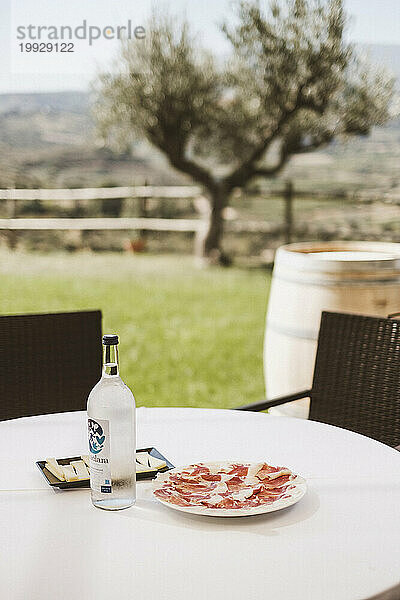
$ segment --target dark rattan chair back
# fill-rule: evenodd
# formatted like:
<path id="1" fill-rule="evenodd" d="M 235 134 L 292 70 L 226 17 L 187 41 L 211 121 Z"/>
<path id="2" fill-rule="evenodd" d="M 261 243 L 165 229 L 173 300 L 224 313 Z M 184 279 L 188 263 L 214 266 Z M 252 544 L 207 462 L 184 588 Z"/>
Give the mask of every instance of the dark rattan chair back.
<path id="1" fill-rule="evenodd" d="M 310 419 L 342 427 L 376 439 L 391 446 L 398 444 L 400 439 L 400 321 L 388 319 L 355 315 L 323 312 L 321 322 L 311 398 Z"/>
<path id="2" fill-rule="evenodd" d="M 87 409 L 86 404 L 88 393 L 101 376 L 101 311 L 85 311 L 81 312 L 31 315 L 0 316 L 0 420 L 43 414 Z"/>

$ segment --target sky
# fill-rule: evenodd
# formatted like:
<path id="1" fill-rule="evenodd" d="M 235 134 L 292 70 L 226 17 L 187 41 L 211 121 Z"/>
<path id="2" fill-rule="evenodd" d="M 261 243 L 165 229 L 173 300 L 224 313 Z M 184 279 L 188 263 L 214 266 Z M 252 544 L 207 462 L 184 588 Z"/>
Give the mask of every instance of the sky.
<path id="1" fill-rule="evenodd" d="M 132 28 L 144 26 L 152 7 L 165 7 L 177 14 L 185 14 L 198 32 L 206 45 L 222 54 L 227 47 L 217 25 L 232 15 L 232 0 L 0 0 L 0 52 L 2 66 L 0 72 L 0 93 L 42 91 L 85 90 L 98 71 L 103 70 L 110 64 L 118 49 L 118 41 L 101 37 L 90 44 L 88 40 L 74 40 L 73 52 L 56 52 L 54 47 L 60 26 L 69 26 L 74 29 L 86 22 L 86 32 L 89 27 L 107 28 L 107 34 L 111 37 L 118 26 L 127 26 L 130 19 Z M 345 0 L 346 9 L 351 18 L 348 34 L 351 41 L 364 44 L 400 44 L 400 0 Z M 48 42 L 47 36 L 52 26 L 53 48 L 51 52 L 27 52 L 26 43 L 39 42 L 37 26 L 43 26 L 41 34 L 43 43 Z M 34 25 L 33 34 L 36 39 L 28 39 L 28 25 Z M 97 30 L 93 30 L 93 37 L 97 36 Z M 80 35 L 85 32 L 81 26 Z"/>

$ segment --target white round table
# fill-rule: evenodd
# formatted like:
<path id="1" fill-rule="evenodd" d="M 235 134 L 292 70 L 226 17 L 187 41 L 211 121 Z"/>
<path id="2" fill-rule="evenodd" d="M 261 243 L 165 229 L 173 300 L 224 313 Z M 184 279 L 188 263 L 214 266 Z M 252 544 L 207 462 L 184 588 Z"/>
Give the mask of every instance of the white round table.
<path id="1" fill-rule="evenodd" d="M 86 413 L 69 413 L 20 419 L 0 423 L 0 549 L 0 597 L 9 600 L 133 600 L 225 600 L 259 600 L 265 598 L 276 600 L 359 600 L 373 598 L 400 599 L 400 453 L 374 441 L 341 429 L 309 421 L 236 411 L 191 409 L 141 409 L 137 411 L 138 447 L 154 445 L 176 465 L 213 459 L 262 460 L 289 467 L 307 478 L 309 489 L 305 497 L 293 507 L 267 515 L 227 519 L 187 515 L 162 506 L 151 496 L 151 482 L 138 482 L 138 504 L 127 510 L 111 513 L 94 508 L 90 503 L 89 490 L 55 491 L 47 487 L 34 462 L 49 456 L 62 457 L 86 453 Z"/>

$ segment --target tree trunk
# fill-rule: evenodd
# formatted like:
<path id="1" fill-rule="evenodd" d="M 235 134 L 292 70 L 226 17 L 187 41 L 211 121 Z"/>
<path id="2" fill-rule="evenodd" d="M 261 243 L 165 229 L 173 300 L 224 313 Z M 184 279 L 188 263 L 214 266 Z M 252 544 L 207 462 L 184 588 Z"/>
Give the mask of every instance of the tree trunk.
<path id="1" fill-rule="evenodd" d="M 223 190 L 219 189 L 209 194 L 210 207 L 210 211 L 208 219 L 208 227 L 201 245 L 201 250 L 203 261 L 209 264 L 221 264 L 225 266 L 229 265 L 232 261 L 222 252 L 222 240 L 224 227 L 223 210 L 228 202 L 228 194 Z"/>
<path id="2" fill-rule="evenodd" d="M 207 233 L 204 242 L 204 255 L 207 256 L 214 251 L 221 251 L 221 246 L 223 231 L 223 222 L 222 207 L 213 205 L 211 208 L 209 219 L 209 225 Z"/>

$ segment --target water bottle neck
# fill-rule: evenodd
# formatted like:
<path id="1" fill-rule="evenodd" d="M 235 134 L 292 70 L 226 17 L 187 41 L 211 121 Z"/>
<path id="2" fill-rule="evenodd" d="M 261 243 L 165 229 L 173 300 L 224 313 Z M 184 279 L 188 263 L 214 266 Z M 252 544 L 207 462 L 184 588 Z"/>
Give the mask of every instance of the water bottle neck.
<path id="1" fill-rule="evenodd" d="M 119 364 L 118 349 L 118 345 L 105 345 L 103 348 L 103 367 L 102 371 L 103 377 L 119 377 Z"/>

